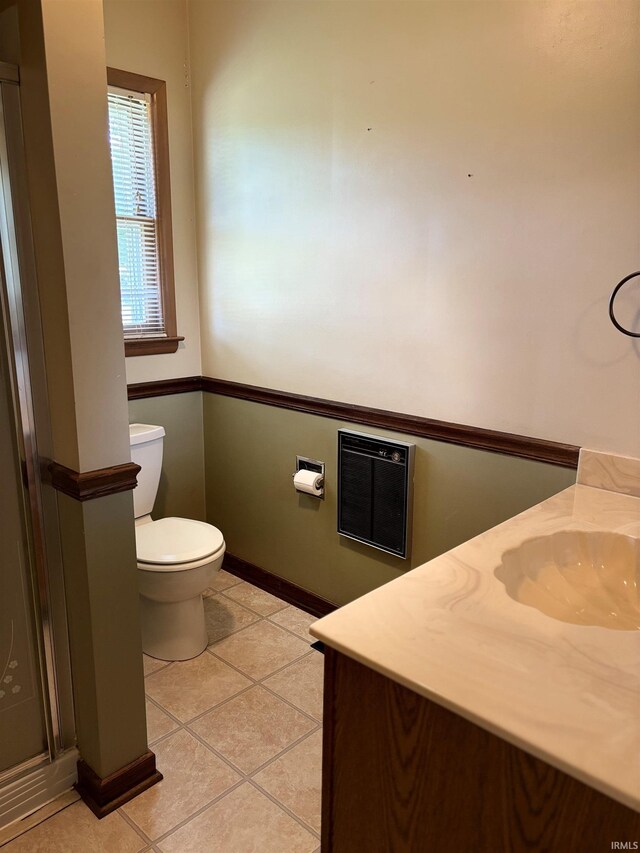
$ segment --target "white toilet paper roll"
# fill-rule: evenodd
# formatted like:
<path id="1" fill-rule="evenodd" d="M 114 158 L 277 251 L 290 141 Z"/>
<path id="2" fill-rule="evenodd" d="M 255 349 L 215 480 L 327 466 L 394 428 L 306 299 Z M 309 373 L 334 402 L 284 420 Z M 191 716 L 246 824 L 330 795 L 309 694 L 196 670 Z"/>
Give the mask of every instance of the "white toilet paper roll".
<path id="1" fill-rule="evenodd" d="M 323 490 L 321 483 L 322 479 L 322 474 L 308 470 L 300 470 L 294 474 L 294 485 L 297 491 L 303 492 L 311 495 L 318 496 L 322 494 Z"/>

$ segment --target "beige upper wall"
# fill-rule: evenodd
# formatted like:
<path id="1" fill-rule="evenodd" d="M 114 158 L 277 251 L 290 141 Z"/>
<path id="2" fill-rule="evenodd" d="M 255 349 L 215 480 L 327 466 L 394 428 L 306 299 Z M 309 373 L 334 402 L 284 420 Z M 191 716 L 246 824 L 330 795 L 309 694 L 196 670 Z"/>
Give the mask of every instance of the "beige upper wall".
<path id="1" fill-rule="evenodd" d="M 126 370 L 128 383 L 201 374 L 199 317 L 194 215 L 194 191 L 188 54 L 187 10 L 185 0 L 104 0 L 104 17 L 107 61 L 110 66 L 165 80 L 167 84 L 171 189 L 178 334 L 186 337 L 175 354 L 126 358 Z"/>
<path id="2" fill-rule="evenodd" d="M 616 280 L 638 267 L 640 243 L 640 5 L 636 2 L 269 2 L 189 0 L 203 363 L 204 374 L 640 456 L 640 357 L 632 342 L 613 329 L 607 317 L 607 297 Z M 630 319 L 638 289 L 621 303 L 621 313 Z"/>

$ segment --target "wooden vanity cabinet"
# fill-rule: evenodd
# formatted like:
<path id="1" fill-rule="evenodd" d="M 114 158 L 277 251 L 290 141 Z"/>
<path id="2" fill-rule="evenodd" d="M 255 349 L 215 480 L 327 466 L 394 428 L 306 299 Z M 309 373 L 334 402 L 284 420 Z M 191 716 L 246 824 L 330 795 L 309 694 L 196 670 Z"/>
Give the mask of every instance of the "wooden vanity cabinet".
<path id="1" fill-rule="evenodd" d="M 625 849 L 634 849 L 633 842 L 640 842 L 640 815 L 504 740 L 326 646 L 325 671 L 322 836 L 322 853 L 522 853 L 529 850 L 550 853 L 604 853 L 618 848 L 612 842 L 631 842 Z"/>

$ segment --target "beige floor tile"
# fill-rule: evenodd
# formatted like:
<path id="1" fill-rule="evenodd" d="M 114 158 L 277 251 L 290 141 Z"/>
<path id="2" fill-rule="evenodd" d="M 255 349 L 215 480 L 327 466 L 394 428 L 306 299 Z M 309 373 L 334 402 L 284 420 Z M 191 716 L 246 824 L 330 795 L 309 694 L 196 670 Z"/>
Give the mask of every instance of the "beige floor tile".
<path id="1" fill-rule="evenodd" d="M 238 603 L 218 594 L 214 594 L 204 599 L 205 616 L 209 640 L 210 644 L 219 640 L 261 619 L 257 614 L 243 607 Z"/>
<path id="2" fill-rule="evenodd" d="M 318 840 L 249 783 L 245 783 L 172 834 L 158 845 L 162 853 L 311 853 L 317 848 Z"/>
<path id="3" fill-rule="evenodd" d="M 174 662 L 169 666 L 149 676 L 146 680 L 146 694 L 170 713 L 182 721 L 187 721 L 229 698 L 250 685 L 250 681 L 215 657 L 205 652 L 196 658 L 182 662 Z"/>
<path id="4" fill-rule="evenodd" d="M 224 591 L 224 595 L 263 616 L 267 616 L 285 608 L 286 604 L 280 599 L 246 582 L 243 582 Z"/>
<path id="5" fill-rule="evenodd" d="M 322 732 L 318 731 L 287 752 L 255 776 L 255 781 L 316 831 L 320 831 Z"/>
<path id="6" fill-rule="evenodd" d="M 188 732 L 181 730 L 155 745 L 157 766 L 164 776 L 163 780 L 125 805 L 122 810 L 152 839 L 156 839 L 180 823 L 242 778 Z M 121 852 L 116 846 L 108 853 Z"/>
<path id="7" fill-rule="evenodd" d="M 222 640 L 211 647 L 212 652 L 255 679 L 261 679 L 307 652 L 308 645 L 288 632 L 266 621 L 261 621 L 245 629 Z"/>
<path id="8" fill-rule="evenodd" d="M 247 775 L 315 727 L 313 722 L 258 685 L 210 712 L 193 724 L 192 729 Z"/>
<path id="9" fill-rule="evenodd" d="M 323 692 L 324 658 L 322 654 L 313 651 L 301 660 L 293 663 L 285 669 L 265 680 L 264 684 L 280 696 L 286 699 L 297 707 L 321 721 L 323 716 Z"/>
<path id="10" fill-rule="evenodd" d="M 270 620 L 292 632 L 311 643 L 315 639 L 309 633 L 309 626 L 317 621 L 317 617 L 311 615 L 293 606 L 287 606 L 287 607 L 271 615 Z"/>
<path id="11" fill-rule="evenodd" d="M 170 717 L 155 705 L 147 699 L 146 704 L 147 737 L 150 744 L 167 734 L 178 728 L 178 724 Z"/>
<path id="12" fill-rule="evenodd" d="M 119 814 L 115 812 L 99 821 L 82 802 L 77 802 L 10 842 L 2 848 L 3 853 L 64 853 L 125 853 L 136 853 L 146 847 L 146 843 Z"/>
<path id="13" fill-rule="evenodd" d="M 241 579 L 222 569 L 217 572 L 213 582 L 209 588 L 205 591 L 205 595 L 208 595 L 214 592 L 218 592 L 240 583 L 241 583 Z"/>
<path id="14" fill-rule="evenodd" d="M 143 663 L 144 673 L 145 677 L 167 665 L 167 661 L 159 660 L 145 654 L 143 657 Z"/>

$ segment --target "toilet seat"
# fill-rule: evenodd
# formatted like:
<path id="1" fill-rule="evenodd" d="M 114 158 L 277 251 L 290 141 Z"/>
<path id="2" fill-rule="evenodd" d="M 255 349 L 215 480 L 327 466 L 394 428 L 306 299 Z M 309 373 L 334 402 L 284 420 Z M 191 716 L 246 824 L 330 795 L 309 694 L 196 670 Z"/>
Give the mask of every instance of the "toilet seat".
<path id="1" fill-rule="evenodd" d="M 136 526 L 136 544 L 138 567 L 143 570 L 156 571 L 176 571 L 192 568 L 194 563 L 201 563 L 213 559 L 220 551 L 224 551 L 224 539 L 221 532 L 211 524 L 191 519 L 168 517 Z"/>

